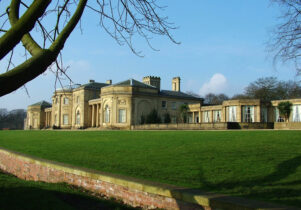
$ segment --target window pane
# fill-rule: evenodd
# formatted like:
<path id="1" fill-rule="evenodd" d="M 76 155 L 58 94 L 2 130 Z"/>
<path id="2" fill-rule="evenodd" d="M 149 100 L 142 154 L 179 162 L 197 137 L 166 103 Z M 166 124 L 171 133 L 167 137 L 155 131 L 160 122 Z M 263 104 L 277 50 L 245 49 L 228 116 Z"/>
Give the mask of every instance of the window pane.
<path id="1" fill-rule="evenodd" d="M 68 124 L 68 115 L 63 115 L 63 124 L 66 125 Z"/>
<path id="2" fill-rule="evenodd" d="M 119 109 L 119 123 L 125 123 L 126 121 L 126 110 L 124 109 Z"/>

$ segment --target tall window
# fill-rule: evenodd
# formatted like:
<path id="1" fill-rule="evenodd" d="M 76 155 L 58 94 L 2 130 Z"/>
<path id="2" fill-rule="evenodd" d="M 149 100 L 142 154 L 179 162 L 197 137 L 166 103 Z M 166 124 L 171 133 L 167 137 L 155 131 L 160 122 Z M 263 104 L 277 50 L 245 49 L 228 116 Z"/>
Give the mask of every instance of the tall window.
<path id="1" fill-rule="evenodd" d="M 299 104 L 297 105 L 293 105 L 292 114 L 293 120 L 292 118 L 293 122 L 301 122 L 301 105 Z"/>
<path id="2" fill-rule="evenodd" d="M 213 122 L 221 122 L 221 110 L 216 110 L 214 111 L 213 112 Z"/>
<path id="3" fill-rule="evenodd" d="M 172 102 L 171 105 L 173 110 L 176 110 L 176 102 Z"/>
<path id="4" fill-rule="evenodd" d="M 171 118 L 171 123 L 177 123 L 177 117 L 173 116 Z"/>
<path id="5" fill-rule="evenodd" d="M 126 121 L 126 110 L 124 109 L 119 109 L 119 115 L 118 122 L 121 123 L 125 123 Z"/>
<path id="6" fill-rule="evenodd" d="M 210 120 L 209 111 L 204 111 L 203 114 L 203 122 L 207 123 L 211 121 Z"/>
<path id="7" fill-rule="evenodd" d="M 64 99 L 64 103 L 65 105 L 69 104 L 69 100 L 66 96 Z"/>
<path id="8" fill-rule="evenodd" d="M 254 106 L 243 106 L 242 108 L 242 112 L 243 122 L 249 122 L 247 123 L 254 122 Z"/>
<path id="9" fill-rule="evenodd" d="M 162 108 L 165 108 L 163 109 L 167 108 L 167 102 L 166 101 L 162 101 Z"/>
<path id="10" fill-rule="evenodd" d="M 80 114 L 79 109 L 76 114 L 76 124 L 79 125 L 80 123 Z"/>
<path id="11" fill-rule="evenodd" d="M 228 111 L 228 118 L 229 122 L 236 122 L 236 118 L 237 120 L 236 115 L 236 106 L 229 106 Z"/>
<path id="12" fill-rule="evenodd" d="M 109 123 L 110 121 L 110 111 L 108 105 L 106 105 L 105 110 L 105 123 Z"/>
<path id="13" fill-rule="evenodd" d="M 284 122 L 284 119 L 280 116 L 279 111 L 279 110 L 276 106 L 275 109 L 275 121 L 278 122 Z"/>
<path id="14" fill-rule="evenodd" d="M 64 114 L 63 117 L 63 123 L 64 125 L 68 125 L 69 124 L 68 119 L 68 114 Z"/>
<path id="15" fill-rule="evenodd" d="M 55 113 L 54 120 L 54 124 L 57 125 L 58 125 L 57 113 L 56 115 Z"/>
<path id="16" fill-rule="evenodd" d="M 261 122 L 262 122 L 266 123 L 268 120 L 268 111 L 267 107 L 262 107 L 261 110 Z"/>

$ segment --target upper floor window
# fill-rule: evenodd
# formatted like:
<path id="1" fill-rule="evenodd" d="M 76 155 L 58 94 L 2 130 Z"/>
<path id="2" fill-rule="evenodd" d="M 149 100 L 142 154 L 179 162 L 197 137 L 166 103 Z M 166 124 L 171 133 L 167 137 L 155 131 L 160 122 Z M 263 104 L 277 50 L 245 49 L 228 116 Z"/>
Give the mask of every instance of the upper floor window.
<path id="1" fill-rule="evenodd" d="M 166 101 L 162 101 L 162 106 L 160 107 L 164 108 L 167 108 L 167 102 Z"/>
<path id="2" fill-rule="evenodd" d="M 57 96 L 55 99 L 55 104 L 59 103 L 58 102 Z"/>
<path id="3" fill-rule="evenodd" d="M 65 105 L 69 104 L 69 98 L 65 97 L 63 101 Z"/>
<path id="4" fill-rule="evenodd" d="M 79 99 L 80 100 L 78 95 L 76 98 L 76 102 L 79 103 Z"/>

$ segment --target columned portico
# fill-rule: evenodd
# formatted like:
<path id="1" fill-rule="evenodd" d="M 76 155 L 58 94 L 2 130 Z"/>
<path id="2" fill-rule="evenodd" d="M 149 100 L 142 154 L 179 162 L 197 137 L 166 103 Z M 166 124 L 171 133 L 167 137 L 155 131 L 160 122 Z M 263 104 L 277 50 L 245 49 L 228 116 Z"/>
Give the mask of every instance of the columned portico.
<path id="1" fill-rule="evenodd" d="M 91 127 L 100 127 L 101 122 L 100 121 L 100 116 L 101 100 L 99 99 L 93 99 L 95 100 L 90 100 L 89 103 L 89 107 L 91 111 Z"/>

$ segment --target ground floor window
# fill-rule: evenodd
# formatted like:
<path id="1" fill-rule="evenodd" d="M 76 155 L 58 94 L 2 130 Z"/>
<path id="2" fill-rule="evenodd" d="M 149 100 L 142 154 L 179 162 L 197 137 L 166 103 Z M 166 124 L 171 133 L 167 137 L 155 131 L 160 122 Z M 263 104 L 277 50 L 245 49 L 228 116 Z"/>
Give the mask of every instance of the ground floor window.
<path id="1" fill-rule="evenodd" d="M 264 123 L 268 122 L 268 111 L 267 107 L 261 107 L 261 122 L 265 122 Z"/>
<path id="2" fill-rule="evenodd" d="M 57 113 L 56 115 L 55 113 L 54 120 L 54 124 L 57 125 L 58 125 Z"/>
<path id="3" fill-rule="evenodd" d="M 199 117 L 197 112 L 195 115 L 195 123 L 199 123 Z"/>
<path id="4" fill-rule="evenodd" d="M 254 122 L 254 106 L 242 106 L 242 122 L 248 122 L 246 123 Z"/>
<path id="5" fill-rule="evenodd" d="M 203 114 L 203 122 L 205 123 L 209 123 L 210 122 L 210 118 L 209 111 L 204 111 Z"/>
<path id="6" fill-rule="evenodd" d="M 278 122 L 284 122 L 284 118 L 280 115 L 279 110 L 276 106 L 275 108 L 275 121 Z"/>
<path id="7" fill-rule="evenodd" d="M 106 106 L 105 109 L 105 123 L 109 123 L 110 121 L 110 110 L 108 106 Z"/>
<path id="8" fill-rule="evenodd" d="M 228 109 L 228 121 L 231 122 L 236 122 L 237 121 L 236 112 L 236 106 L 229 106 Z"/>
<path id="9" fill-rule="evenodd" d="M 213 122 L 221 122 L 221 110 L 214 110 L 213 113 Z"/>
<path id="10" fill-rule="evenodd" d="M 171 122 L 173 123 L 177 123 L 177 117 L 173 117 L 175 116 L 171 117 Z"/>
<path id="11" fill-rule="evenodd" d="M 119 109 L 119 115 L 118 122 L 121 123 L 126 123 L 126 109 Z"/>
<path id="12" fill-rule="evenodd" d="M 68 120 L 68 116 L 69 115 L 65 114 L 63 116 L 63 123 L 64 125 L 68 125 L 69 124 Z"/>
<path id="13" fill-rule="evenodd" d="M 80 113 L 81 112 L 77 111 L 76 116 L 76 125 L 79 125 L 80 123 Z"/>
<path id="14" fill-rule="evenodd" d="M 292 110 L 292 118 L 293 122 L 301 122 L 301 104 L 297 104 L 299 105 L 293 105 Z"/>

